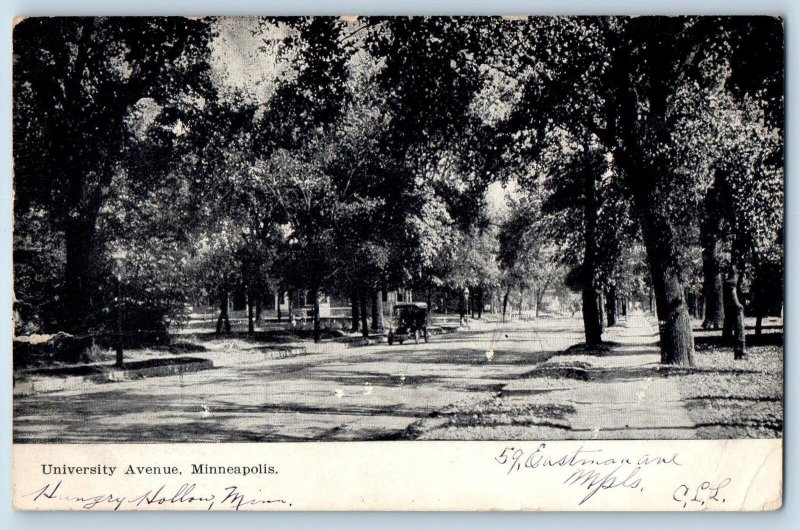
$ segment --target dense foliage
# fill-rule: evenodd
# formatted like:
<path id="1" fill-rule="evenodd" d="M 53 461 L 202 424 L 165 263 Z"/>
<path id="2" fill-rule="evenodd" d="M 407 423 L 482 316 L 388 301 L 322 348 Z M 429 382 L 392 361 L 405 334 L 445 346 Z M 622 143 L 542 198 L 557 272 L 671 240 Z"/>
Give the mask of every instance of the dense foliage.
<path id="1" fill-rule="evenodd" d="M 186 306 L 204 295 L 220 302 L 220 331 L 224 331 L 229 296 L 243 291 L 251 308 L 270 291 L 309 291 L 319 340 L 319 298 L 324 292 L 379 305 L 381 291 L 408 288 L 451 296 L 476 298 L 478 316 L 489 299 L 538 309 L 548 291 L 568 302 L 566 287 L 580 293 L 587 343 L 601 342 L 603 325 L 614 325 L 617 312 L 656 299 L 664 363 L 693 363 L 692 317 L 706 309 L 706 323 L 719 326 L 725 281 L 736 285 L 725 306 L 761 317 L 781 309 L 783 238 L 783 27 L 779 19 L 710 17 L 412 18 L 313 18 L 246 19 L 114 18 L 26 19 L 14 31 L 15 275 L 17 331 L 91 333 L 107 328 L 116 318 L 114 299 L 120 289 L 129 327 L 156 329 L 186 317 Z M 112 252 L 128 253 L 123 286 L 112 275 Z"/>

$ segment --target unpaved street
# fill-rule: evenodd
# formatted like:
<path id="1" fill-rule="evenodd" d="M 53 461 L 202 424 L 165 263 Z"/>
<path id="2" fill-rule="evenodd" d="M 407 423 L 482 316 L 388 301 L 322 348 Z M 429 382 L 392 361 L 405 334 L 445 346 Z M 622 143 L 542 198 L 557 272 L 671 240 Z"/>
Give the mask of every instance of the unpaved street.
<path id="1" fill-rule="evenodd" d="M 191 355 L 213 359 L 215 369 L 178 376 L 161 377 L 104 384 L 88 383 L 79 389 L 14 398 L 14 441 L 19 442 L 161 442 L 363 440 L 398 439 L 413 422 L 460 400 L 494 396 L 501 387 L 529 371 L 550 355 L 582 340 L 580 319 L 553 318 L 502 324 L 483 324 L 467 331 L 433 337 L 429 344 L 382 345 L 348 348 L 339 344 L 326 344 L 315 353 L 281 359 L 268 358 L 263 353 L 270 347 L 239 340 L 209 342 L 206 351 Z"/>

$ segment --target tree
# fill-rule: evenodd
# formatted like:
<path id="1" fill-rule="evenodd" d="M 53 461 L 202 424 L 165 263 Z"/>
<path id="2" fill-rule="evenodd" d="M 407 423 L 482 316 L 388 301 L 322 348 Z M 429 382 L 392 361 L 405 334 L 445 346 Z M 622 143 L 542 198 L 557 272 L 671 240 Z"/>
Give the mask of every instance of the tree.
<path id="1" fill-rule="evenodd" d="M 602 331 L 599 274 L 599 239 L 598 216 L 601 206 L 599 191 L 606 164 L 605 156 L 609 148 L 595 133 L 594 128 L 605 117 L 607 110 L 603 105 L 601 72 L 605 58 L 601 31 L 587 19 L 568 18 L 564 19 L 529 19 L 517 22 L 497 22 L 491 34 L 493 43 L 500 52 L 489 58 L 490 84 L 511 86 L 514 91 L 504 98 L 506 102 L 496 113 L 495 134 L 503 156 L 495 157 L 502 165 L 534 168 L 519 182 L 530 189 L 549 189 L 542 196 L 544 214 L 560 213 L 562 218 L 554 217 L 553 233 L 572 244 L 565 245 L 564 262 L 574 266 L 580 263 L 579 283 L 582 294 L 585 336 L 588 344 L 599 344 Z M 571 61 L 562 61 L 567 54 Z"/>
<path id="2" fill-rule="evenodd" d="M 469 300 L 477 315 L 482 313 L 485 296 L 497 285 L 496 251 L 486 248 L 484 193 L 493 179 L 492 160 L 496 153 L 479 95 L 482 85 L 481 63 L 484 51 L 481 33 L 487 23 L 485 19 L 440 17 L 378 19 L 366 41 L 371 54 L 382 60 L 384 65 L 375 76 L 379 88 L 385 94 L 383 107 L 390 118 L 380 146 L 383 157 L 392 169 L 392 180 L 386 194 L 393 233 L 388 271 L 389 285 L 406 285 L 426 292 L 429 304 L 436 290 L 458 295 L 462 318 Z M 466 246 L 473 242 L 481 244 L 485 271 L 458 261 L 459 255 L 475 265 Z M 473 293 L 467 301 L 465 292 Z"/>
<path id="3" fill-rule="evenodd" d="M 703 292 L 705 312 L 703 324 L 703 329 L 720 329 L 724 317 L 722 269 L 721 257 L 722 237 L 725 204 L 722 191 L 721 172 L 717 172 L 715 178 L 704 199 L 704 206 L 705 214 L 702 223 L 701 232 L 703 252 Z"/>
<path id="4" fill-rule="evenodd" d="M 497 260 L 498 247 L 496 231 L 490 226 L 483 229 L 475 228 L 460 234 L 459 239 L 451 258 L 450 267 L 446 277 L 446 283 L 454 292 L 461 293 L 466 289 L 470 291 L 470 297 L 473 301 L 473 307 L 480 317 L 482 311 L 483 295 L 484 290 L 490 290 L 497 285 L 500 273 Z"/>
<path id="5" fill-rule="evenodd" d="M 670 147 L 680 144 L 686 137 L 679 125 L 685 106 L 680 94 L 681 88 L 694 84 L 689 90 L 718 90 L 745 72 L 754 73 L 752 49 L 764 49 L 764 44 L 755 42 L 766 35 L 771 57 L 778 57 L 774 49 L 780 47 L 780 21 L 763 18 L 743 21 L 727 18 L 680 19 L 630 19 L 610 33 L 612 48 L 618 51 L 613 62 L 618 69 L 612 77 L 618 80 L 615 86 L 622 89 L 615 101 L 619 119 L 616 125 L 622 142 L 615 155 L 624 169 L 639 215 L 651 267 L 662 329 L 661 336 L 665 362 L 691 364 L 693 351 L 690 322 L 680 287 L 680 244 L 686 209 L 686 197 L 696 196 L 692 191 L 705 186 L 707 179 L 673 170 L 684 161 L 672 155 Z M 757 66 L 758 75 L 746 82 L 773 96 L 776 78 L 774 64 L 770 60 L 773 70 L 763 77 L 764 70 Z M 714 120 L 710 137 L 718 143 L 726 143 L 727 135 L 715 132 L 733 117 L 726 111 L 722 120 Z M 753 39 L 753 24 L 760 27 L 758 39 Z M 718 166 L 711 158 L 711 167 Z M 741 211 L 737 204 L 732 211 Z"/>
<path id="6" fill-rule="evenodd" d="M 687 214 L 686 198 L 698 196 L 706 181 L 703 175 L 690 175 L 674 171 L 682 162 L 671 147 L 681 144 L 679 88 L 687 84 L 718 84 L 725 81 L 724 64 L 754 65 L 752 53 L 745 52 L 752 24 L 758 25 L 762 20 L 738 22 L 733 19 L 633 17 L 525 20 L 510 31 L 499 22 L 492 38 L 501 51 L 487 60 L 494 79 L 511 79 L 512 92 L 498 113 L 497 128 L 506 161 L 530 162 L 545 159 L 550 138 L 558 133 L 570 146 L 556 155 L 574 165 L 575 171 L 561 171 L 561 176 L 583 174 L 582 186 L 570 186 L 583 192 L 585 227 L 592 229 L 600 171 L 590 169 L 597 159 L 607 158 L 610 172 L 625 185 L 620 187 L 631 200 L 630 212 L 640 226 L 659 313 L 662 359 L 664 363 L 692 364 L 694 348 L 690 320 L 684 297 L 687 253 L 696 224 Z M 592 283 L 595 257 L 592 241 L 598 236 L 590 230 L 584 234 L 585 242 L 583 279 L 588 341 L 599 340 Z M 766 74 L 766 84 L 774 87 L 774 75 Z M 584 164 L 577 164 L 573 152 L 585 157 Z M 773 47 L 753 43 L 756 50 Z M 565 53 L 571 61 L 561 64 Z"/>
<path id="7" fill-rule="evenodd" d="M 254 185 L 264 190 L 279 205 L 286 220 L 284 231 L 284 256 L 281 260 L 282 275 L 287 286 L 296 289 L 310 289 L 313 308 L 315 341 L 320 341 L 319 300 L 322 289 L 334 272 L 333 258 L 334 254 L 333 226 L 335 222 L 336 197 L 330 177 L 321 168 L 316 158 L 320 154 L 314 151 L 302 152 L 281 149 L 274 152 L 270 159 L 257 165 L 251 176 Z"/>
<path id="8" fill-rule="evenodd" d="M 224 21 L 71 19 L 25 20 L 15 28 L 15 215 L 25 221 L 14 235 L 22 247 L 38 238 L 48 256 L 20 247 L 16 285 L 23 293 L 55 285 L 62 297 L 26 296 L 34 305 L 17 304 L 21 316 L 42 321 L 61 314 L 69 331 L 85 329 L 110 300 L 106 252 L 123 247 L 132 252 L 128 305 L 150 304 L 161 317 L 180 319 L 192 273 L 220 300 L 220 331 L 225 329 L 227 298 L 234 288 L 246 292 L 249 332 L 255 331 L 253 310 L 269 285 L 312 294 L 316 340 L 320 340 L 319 299 L 325 294 L 348 293 L 355 328 L 367 333 L 370 304 L 373 330 L 380 328 L 382 291 L 400 287 L 455 293 L 470 292 L 473 310 L 480 318 L 485 297 L 501 285 L 505 308 L 512 292 L 532 292 L 537 309 L 545 292 L 564 275 L 581 291 L 586 342 L 601 342 L 604 313 L 613 326 L 619 309 L 652 285 L 658 312 L 663 363 L 692 364 L 691 314 L 698 312 L 693 292 L 704 282 L 706 325 L 716 326 L 715 304 L 722 298 L 731 310 L 726 328 L 739 340 L 747 310 L 761 320 L 779 305 L 781 289 L 770 286 L 769 277 L 782 270 L 782 76 L 780 20 L 761 18 L 539 18 L 523 20 L 444 18 L 302 18 L 259 18 L 250 36 L 275 63 L 264 78 L 237 83 L 219 67 L 219 42 L 227 35 Z M 486 188 L 494 180 L 521 188 L 507 219 L 495 219 L 487 207 Z M 149 260 L 167 270 L 145 269 Z"/>
<path id="9" fill-rule="evenodd" d="M 709 183 L 703 201 L 705 217 L 701 222 L 706 313 L 704 326 L 718 328 L 722 320 L 721 306 L 724 301 L 724 335 L 735 338 L 736 357 L 742 357 L 738 343 L 744 344 L 744 309 L 739 301 L 743 288 L 765 263 L 780 263 L 782 254 L 781 238 L 783 190 L 783 147 L 781 110 L 783 105 L 780 86 L 783 76 L 781 56 L 782 42 L 782 26 L 779 20 L 764 17 L 741 20 L 719 19 L 719 30 L 706 48 L 695 75 L 686 79 L 676 88 L 674 134 L 684 141 L 675 145 L 676 172 L 690 175 L 700 184 Z M 761 281 L 755 281 L 759 298 L 775 299 Z M 763 316 L 765 306 L 754 300 L 755 312 Z M 729 287 L 733 278 L 737 288 L 732 291 Z"/>
<path id="10" fill-rule="evenodd" d="M 533 289 L 536 313 L 538 317 L 539 308 L 548 289 L 561 279 L 564 261 L 563 248 L 555 242 L 559 239 L 553 236 L 551 219 L 541 211 L 542 202 L 533 192 L 510 201 L 510 214 L 500 228 L 498 235 L 498 261 L 501 271 L 500 281 L 503 293 L 502 298 L 502 312 L 505 320 L 509 298 L 513 289 L 517 289 L 522 293 L 527 290 Z"/>
<path id="11" fill-rule="evenodd" d="M 23 19 L 14 29 L 14 95 L 15 211 L 22 219 L 28 211 L 44 209 L 63 233 L 64 258 L 61 323 L 68 332 L 82 332 L 88 327 L 96 304 L 93 298 L 98 272 L 92 265 L 99 262 L 102 250 L 97 231 L 97 221 L 115 175 L 120 173 L 125 150 L 134 136 L 128 120 L 138 104 L 149 100 L 160 109 L 156 119 L 177 128 L 183 114 L 190 111 L 206 88 L 208 27 L 206 23 L 185 18 L 42 18 Z"/>
<path id="12" fill-rule="evenodd" d="M 314 340 L 320 341 L 319 300 L 322 288 L 334 272 L 331 260 L 336 201 L 336 186 L 331 175 L 326 173 L 326 166 L 333 155 L 325 140 L 330 134 L 330 125 L 341 116 L 347 100 L 346 81 L 348 77 L 347 61 L 349 50 L 340 44 L 345 34 L 345 21 L 330 17 L 305 17 L 296 19 L 266 19 L 263 26 L 267 29 L 283 23 L 292 31 L 284 40 L 285 54 L 297 74 L 294 78 L 285 80 L 277 89 L 259 123 L 258 138 L 254 141 L 258 160 L 254 165 L 253 183 L 279 205 L 287 224 L 286 247 L 288 257 L 282 261 L 288 286 L 310 288 L 314 307 Z"/>

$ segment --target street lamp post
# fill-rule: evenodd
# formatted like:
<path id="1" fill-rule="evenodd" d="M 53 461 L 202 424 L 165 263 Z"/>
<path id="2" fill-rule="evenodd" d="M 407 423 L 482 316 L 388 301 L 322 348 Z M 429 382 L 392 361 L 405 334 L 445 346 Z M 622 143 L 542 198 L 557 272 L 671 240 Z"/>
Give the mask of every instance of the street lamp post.
<path id="1" fill-rule="evenodd" d="M 127 252 L 123 251 L 118 251 L 111 254 L 114 261 L 113 268 L 113 272 L 117 281 L 117 333 L 116 356 L 116 366 L 120 367 L 124 367 L 123 348 L 122 319 L 122 280 L 125 272 L 125 268 L 127 257 Z"/>

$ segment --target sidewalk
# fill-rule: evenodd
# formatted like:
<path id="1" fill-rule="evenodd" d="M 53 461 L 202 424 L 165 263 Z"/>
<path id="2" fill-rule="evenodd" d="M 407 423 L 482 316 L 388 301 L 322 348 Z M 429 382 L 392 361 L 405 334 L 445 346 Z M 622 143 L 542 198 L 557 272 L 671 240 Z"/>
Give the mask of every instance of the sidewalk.
<path id="1" fill-rule="evenodd" d="M 661 376 L 660 353 L 654 343 L 658 339 L 655 331 L 644 315 L 629 315 L 626 320 L 604 333 L 604 339 L 613 344 L 595 353 L 587 353 L 584 349 L 572 348 L 551 357 L 526 376 L 504 386 L 497 397 L 488 402 L 454 405 L 434 419 L 422 422 L 417 432 L 426 439 L 691 439 L 696 437 L 695 426 L 685 406 L 676 379 Z"/>
<path id="2" fill-rule="evenodd" d="M 660 366 L 660 352 L 653 342 L 657 339 L 654 329 L 643 315 L 632 315 L 622 324 L 606 331 L 606 341 L 620 343 L 601 356 L 577 355 L 556 355 L 543 365 L 546 371 L 550 366 L 580 363 L 586 380 L 568 384 L 569 388 L 550 393 L 546 399 L 558 402 L 567 402 L 575 406 L 575 413 L 569 416 L 569 428 L 574 438 L 651 438 L 658 439 L 695 438 L 694 425 L 683 403 L 676 380 L 658 376 L 657 371 Z M 510 392 L 536 389 L 545 378 L 535 377 L 510 384 L 503 391 Z"/>

